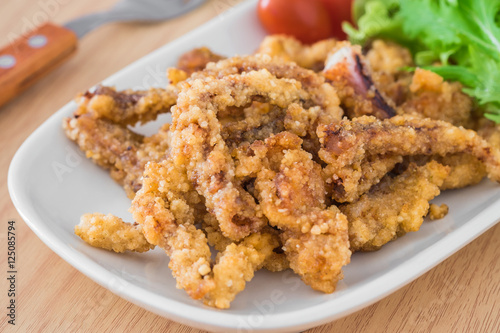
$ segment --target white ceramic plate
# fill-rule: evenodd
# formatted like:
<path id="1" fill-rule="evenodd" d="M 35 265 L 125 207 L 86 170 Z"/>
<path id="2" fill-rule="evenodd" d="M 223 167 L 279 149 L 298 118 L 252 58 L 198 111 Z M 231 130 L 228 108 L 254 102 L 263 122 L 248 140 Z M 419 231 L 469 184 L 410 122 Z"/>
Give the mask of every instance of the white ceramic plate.
<path id="1" fill-rule="evenodd" d="M 96 282 L 120 296 L 155 313 L 185 324 L 206 330 L 223 331 L 262 331 L 285 332 L 302 330 L 334 320 L 358 310 L 375 302 L 420 276 L 494 225 L 500 217 L 500 187 L 486 180 L 477 186 L 457 191 L 446 192 L 435 201 L 449 204 L 450 212 L 445 219 L 424 224 L 419 232 L 409 234 L 374 253 L 356 253 L 345 270 L 345 277 L 334 294 L 327 295 L 313 291 L 289 271 L 281 273 L 259 272 L 232 304 L 231 309 L 222 311 L 213 309 L 191 299 L 181 290 L 177 290 L 169 269 L 167 256 L 159 249 L 145 254 L 116 254 L 88 246 L 73 234 L 74 225 L 78 223 L 80 215 L 87 212 L 111 213 L 132 220 L 127 210 L 130 203 L 123 191 L 105 172 L 84 157 L 75 145 L 66 138 L 61 129 L 62 118 L 72 115 L 76 105 L 71 101 L 50 118 L 27 139 L 16 154 L 9 169 L 8 184 L 12 200 L 24 220 L 40 239 L 65 260 Z M 249 1 L 223 14 L 196 30 L 141 59 L 107 79 L 103 84 L 114 85 L 119 89 L 164 85 L 164 69 L 175 64 L 179 55 L 193 48 L 206 45 L 218 53 L 228 55 L 252 53 L 265 35 L 258 22 L 255 9 L 256 1 Z M 153 133 L 158 125 L 152 124 L 141 131 Z"/>

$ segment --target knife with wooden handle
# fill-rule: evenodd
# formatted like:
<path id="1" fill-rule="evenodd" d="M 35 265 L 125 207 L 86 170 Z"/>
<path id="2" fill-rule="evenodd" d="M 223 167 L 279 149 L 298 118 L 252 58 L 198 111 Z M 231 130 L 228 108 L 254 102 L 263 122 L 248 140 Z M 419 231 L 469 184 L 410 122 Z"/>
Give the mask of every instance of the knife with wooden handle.
<path id="1" fill-rule="evenodd" d="M 19 94 L 52 70 L 60 65 L 74 53 L 77 47 L 77 37 L 74 32 L 66 28 L 47 23 L 26 35 L 20 38 L 10 45 L 0 51 L 0 106 Z"/>
<path id="2" fill-rule="evenodd" d="M 111 22 L 152 21 L 162 21 L 185 13 L 202 4 L 205 0 L 122 0 L 108 11 L 87 15 L 67 23 L 63 27 L 48 22 L 27 34 L 0 50 L 0 107 L 10 100 L 18 95 L 65 61 L 76 51 L 79 38 L 83 37 L 87 33 L 103 24 Z"/>

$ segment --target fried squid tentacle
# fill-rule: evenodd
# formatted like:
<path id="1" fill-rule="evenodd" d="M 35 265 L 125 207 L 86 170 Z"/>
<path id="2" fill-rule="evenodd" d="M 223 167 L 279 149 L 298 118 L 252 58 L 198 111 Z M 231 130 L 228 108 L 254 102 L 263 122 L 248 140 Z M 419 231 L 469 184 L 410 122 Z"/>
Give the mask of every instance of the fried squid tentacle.
<path id="1" fill-rule="evenodd" d="M 179 84 L 195 71 L 201 70 L 211 61 L 223 59 L 204 47 L 184 54 L 179 61 L 179 67 L 189 71 L 189 73 L 177 68 L 171 68 L 168 75 L 172 83 L 166 88 L 152 88 L 146 91 L 139 91 L 129 90 L 117 91 L 113 88 L 104 86 L 97 86 L 93 92 L 88 91 L 78 96 L 75 101 L 80 105 L 72 118 L 65 118 L 62 125 L 68 137 L 77 143 L 82 150 L 97 164 L 111 171 L 112 178 L 122 185 L 130 198 L 134 197 L 136 191 L 140 189 L 144 167 L 148 161 L 161 161 L 168 154 L 170 143 L 169 125 L 165 124 L 160 128 L 159 132 L 150 137 L 145 137 L 132 131 L 127 127 L 139 123 L 145 123 L 156 119 L 159 114 L 170 112 L 170 108 L 176 104 Z"/>
<path id="2" fill-rule="evenodd" d="M 477 126 L 477 133 L 482 137 L 496 150 L 500 150 L 500 124 L 496 124 L 492 121 L 482 118 L 479 122 Z"/>
<path id="3" fill-rule="evenodd" d="M 439 189 L 449 172 L 449 168 L 441 165 L 434 160 L 420 167 L 415 164 L 410 164 L 405 172 L 394 178 L 387 176 L 367 193 L 354 202 L 340 207 L 341 211 L 346 215 L 349 222 L 349 236 L 352 251 L 372 251 L 377 250 L 386 243 L 409 232 L 418 231 L 429 210 L 429 201 L 441 193 Z"/>
<path id="4" fill-rule="evenodd" d="M 389 155 L 400 156 L 433 155 L 445 156 L 451 154 L 464 153 L 475 157 L 484 164 L 489 178 L 500 183 L 500 152 L 493 148 L 473 131 L 458 127 L 442 121 L 426 119 L 420 119 L 407 116 L 397 116 L 382 121 L 372 117 L 361 117 L 351 121 L 347 120 L 318 128 L 318 135 L 322 143 L 322 148 L 319 153 L 320 158 L 328 164 L 329 177 L 335 178 L 370 158 L 370 156 L 380 156 Z M 336 186 L 342 186 L 343 179 L 337 180 Z M 337 193 L 342 193 L 341 189 Z"/>
<path id="5" fill-rule="evenodd" d="M 74 114 L 79 115 L 89 113 L 93 114 L 95 118 L 103 118 L 125 125 L 134 125 L 139 122 L 145 123 L 156 119 L 159 114 L 169 112 L 171 107 L 176 104 L 177 96 L 178 92 L 176 86 L 170 85 L 166 89 L 158 88 L 151 88 L 146 91 L 137 91 L 131 90 L 117 91 L 113 88 L 99 85 L 93 92 L 88 91 L 76 98 L 79 108 Z"/>
<path id="6" fill-rule="evenodd" d="M 195 223 L 201 222 L 196 207 L 200 205 L 203 200 L 196 192 L 187 178 L 186 170 L 178 167 L 168 158 L 160 163 L 149 163 L 146 168 L 143 188 L 137 194 L 132 203 L 131 211 L 135 219 L 141 224 L 146 239 L 152 244 L 160 246 L 170 257 L 169 265 L 176 280 L 178 288 L 182 288 L 194 299 L 202 299 L 206 304 L 220 308 L 228 308 L 230 303 L 239 292 L 243 290 L 245 283 L 253 277 L 254 271 L 262 267 L 279 243 L 276 235 L 264 232 L 255 233 L 245 238 L 240 243 L 232 243 L 226 246 L 223 252 L 219 252 L 215 264 L 211 259 L 211 253 L 205 233 L 201 230 L 196 228 Z"/>
<path id="7" fill-rule="evenodd" d="M 282 249 L 283 245 L 280 240 L 280 231 L 270 227 L 264 227 L 261 232 L 264 234 L 269 234 L 276 238 L 279 242 L 278 246 L 276 246 L 271 254 L 267 256 L 263 264 L 263 268 L 273 272 L 278 272 L 290 268 L 288 260 Z M 214 216 L 210 214 L 206 214 L 202 223 L 202 228 L 206 235 L 208 243 L 211 246 L 218 252 L 223 252 L 233 241 L 223 235 Z"/>
<path id="8" fill-rule="evenodd" d="M 463 86 L 458 82 L 447 82 L 439 75 L 428 70 L 417 68 L 412 78 L 412 82 L 409 86 L 410 93 L 405 102 L 401 105 L 400 110 L 405 114 L 418 115 L 422 117 L 445 121 L 457 126 L 468 126 L 471 122 L 471 113 L 473 109 L 473 103 L 472 98 L 463 92 Z"/>
<path id="9" fill-rule="evenodd" d="M 205 68 L 208 63 L 212 62 L 216 62 L 220 60 L 225 59 L 225 57 L 214 53 L 207 47 L 202 47 L 200 48 L 196 48 L 183 54 L 178 61 L 177 68 L 185 72 L 189 76 L 195 72 L 201 71 Z"/>
<path id="10" fill-rule="evenodd" d="M 392 101 L 398 107 L 407 100 L 410 94 L 409 87 L 414 73 L 404 70 L 405 67 L 415 67 L 411 51 L 397 44 L 382 40 L 374 40 L 366 55 L 366 59 L 372 70 L 372 78 L 377 88 L 381 93 Z M 398 108 L 397 113 L 401 112 Z"/>
<path id="11" fill-rule="evenodd" d="M 177 103 L 178 88 L 177 83 L 181 82 L 195 72 L 203 70 L 208 63 L 218 61 L 225 58 L 210 51 L 208 48 L 204 47 L 187 52 L 180 57 L 178 64 L 173 73 L 169 73 L 170 78 L 173 83 L 164 88 L 151 88 L 148 90 L 129 90 L 118 91 L 111 87 L 99 85 L 93 91 L 89 91 L 77 97 L 79 108 L 76 114 L 79 115 L 90 112 L 97 118 L 105 118 L 117 123 L 125 125 L 134 125 L 138 123 L 146 123 L 156 119 L 159 114 L 170 112 L 170 108 Z"/>
<path id="12" fill-rule="evenodd" d="M 354 46 L 347 42 L 339 42 L 337 46 L 332 50 L 327 59 L 323 74 L 336 89 L 348 117 L 352 118 L 364 115 L 372 115 L 380 119 L 385 119 L 395 116 L 396 112 L 393 106 L 382 96 L 373 83 L 370 72 L 362 54 L 360 46 Z"/>
<path id="13" fill-rule="evenodd" d="M 336 39 L 328 39 L 317 42 L 311 45 L 305 45 L 293 37 L 284 35 L 273 35 L 271 36 L 267 36 L 261 43 L 257 52 L 259 54 L 266 54 L 272 57 L 278 57 L 288 61 L 292 61 L 298 64 L 299 66 L 313 70 L 317 72 L 321 71 L 324 67 L 325 61 L 330 51 L 334 48 L 337 43 Z"/>
<path id="14" fill-rule="evenodd" d="M 124 222 L 123 220 L 110 214 L 107 215 L 97 214 L 85 214 L 81 217 L 80 224 L 75 226 L 75 234 L 92 246 L 114 251 L 120 253 L 126 250 L 138 252 L 145 252 L 154 248 L 154 245 L 150 244 L 143 235 L 141 226 Z"/>
<path id="15" fill-rule="evenodd" d="M 146 163 L 150 161 L 159 161 L 167 156 L 170 144 L 169 124 L 165 125 L 153 136 L 147 137 L 137 134 L 125 127 L 105 119 L 95 119 L 90 113 L 71 118 L 66 118 L 63 123 L 63 127 L 68 137 L 77 143 L 81 150 L 85 152 L 87 157 L 91 159 L 98 165 L 109 170 L 112 178 L 123 186 L 129 198 L 133 198 L 142 185 L 142 176 Z"/>
<path id="16" fill-rule="evenodd" d="M 320 166 L 312 160 L 312 156 L 301 148 L 302 139 L 290 132 L 282 132 L 263 141 L 257 141 L 238 152 L 237 174 L 255 177 L 255 192 L 264 213 L 271 225 L 283 231 L 281 238 L 284 245 L 283 248 L 292 268 L 304 281 L 314 289 L 329 293 L 335 291 L 336 283 L 343 277 L 341 268 L 349 262 L 350 256 L 347 228 L 347 218 L 334 206 L 326 207 L 325 189 Z"/>
<path id="17" fill-rule="evenodd" d="M 458 153 L 456 154 L 450 154 L 443 156 L 438 155 L 424 156 L 412 156 L 405 158 L 405 161 L 417 163 L 419 165 L 423 165 L 433 160 L 450 168 L 449 174 L 439 189 L 443 190 L 452 189 L 457 189 L 477 184 L 487 175 L 485 165 L 478 158 L 466 153 Z"/>
<path id="18" fill-rule="evenodd" d="M 334 200 L 340 203 L 347 202 L 351 202 L 357 199 L 361 195 L 367 192 L 372 186 L 376 184 L 399 163 L 403 162 L 403 157 L 391 154 L 377 156 L 375 155 L 370 155 L 365 159 L 359 162 L 346 167 L 340 168 L 334 164 L 329 164 L 324 168 L 323 173 L 327 187 L 328 192 Z"/>
<path id="19" fill-rule="evenodd" d="M 285 109 L 294 104 L 301 108 L 319 110 L 314 124 L 329 123 L 333 119 L 340 119 L 342 110 L 338 107 L 338 100 L 332 87 L 325 83 L 323 78 L 313 72 L 299 67 L 294 64 L 272 59 L 265 56 L 234 58 L 208 65 L 205 75 L 210 75 L 211 71 L 230 73 L 218 79 L 210 76 L 203 79 L 196 79 L 196 72 L 191 80 L 186 81 L 186 87 L 179 95 L 178 104 L 173 110 L 173 154 L 177 165 L 186 165 L 189 178 L 195 185 L 197 191 L 205 197 L 207 207 L 216 217 L 225 236 L 234 240 L 239 240 L 253 232 L 259 231 L 267 223 L 253 197 L 246 191 L 235 177 L 234 164 L 228 147 L 222 136 L 221 124 L 218 115 L 221 110 L 236 107 L 244 107 L 256 100 Z"/>

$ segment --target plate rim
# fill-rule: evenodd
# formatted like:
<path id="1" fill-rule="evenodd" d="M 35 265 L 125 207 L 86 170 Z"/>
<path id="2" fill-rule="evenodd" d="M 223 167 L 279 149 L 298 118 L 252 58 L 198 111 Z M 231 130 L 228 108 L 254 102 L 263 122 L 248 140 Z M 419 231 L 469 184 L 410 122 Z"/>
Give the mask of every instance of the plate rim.
<path id="1" fill-rule="evenodd" d="M 22 201 L 27 196 L 22 193 L 20 182 L 22 178 L 22 164 L 30 150 L 44 133 L 44 129 L 75 108 L 76 104 L 72 101 L 65 105 L 41 124 L 23 143 L 16 152 L 9 166 L 7 183 L 10 196 L 15 207 L 26 224 L 47 246 L 64 260 L 95 282 L 119 296 L 133 303 L 159 315 L 196 328 L 214 330 L 262 331 L 284 332 L 294 329 L 305 329 L 327 323 L 357 311 L 376 302 L 399 289 L 424 274 L 498 223 L 495 211 L 500 210 L 500 197 L 492 202 L 488 207 L 461 226 L 408 260 L 349 292 L 349 298 L 344 308 L 332 311 L 329 305 L 339 302 L 344 296 L 304 309 L 262 316 L 262 324 L 258 327 L 249 324 L 248 320 L 241 320 L 249 315 L 235 314 L 213 309 L 201 304 L 191 305 L 161 296 L 130 283 L 119 277 L 65 243 L 52 232 L 43 218 Z M 219 23 L 220 19 L 216 17 L 201 26 L 131 63 L 102 81 L 109 81 L 146 63 L 158 53 L 200 33 L 201 31 Z M 235 6 L 228 15 L 233 15 L 253 9 L 257 0 L 251 0 Z M 371 296 L 368 301 L 364 299 L 367 292 Z M 388 285 L 387 280 L 394 283 Z"/>

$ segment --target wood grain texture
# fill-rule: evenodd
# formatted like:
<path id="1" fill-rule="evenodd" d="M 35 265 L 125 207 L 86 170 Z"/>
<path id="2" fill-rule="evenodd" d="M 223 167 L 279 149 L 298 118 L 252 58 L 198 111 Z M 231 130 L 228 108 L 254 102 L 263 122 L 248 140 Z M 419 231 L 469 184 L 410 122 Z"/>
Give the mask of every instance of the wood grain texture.
<path id="1" fill-rule="evenodd" d="M 0 160 L 0 265 L 2 273 L 0 281 L 0 309 L 7 305 L 6 256 L 7 242 L 6 238 L 7 220 L 16 220 L 18 268 L 17 326 L 7 325 L 6 310 L 0 311 L 0 332 L 157 332 L 194 333 L 200 331 L 157 316 L 114 295 L 73 268 L 45 246 L 24 223 L 10 201 L 7 189 L 7 170 L 14 153 L 29 134 L 78 92 L 88 88 L 131 62 L 200 25 L 240 1 L 236 0 L 212 0 L 188 15 L 166 22 L 152 25 L 114 24 L 101 27 L 84 38 L 75 56 L 0 110 L 0 140 L 2 144 Z M 417 280 L 373 305 L 344 318 L 308 331 L 316 333 L 327 332 L 500 332 L 500 225 L 497 225 L 460 251 Z M 70 1 L 66 0 L 3 1 L 0 13 L 0 45 L 5 45 L 31 24 L 40 25 L 45 18 L 60 24 L 79 15 L 109 7 L 115 0 Z"/>

